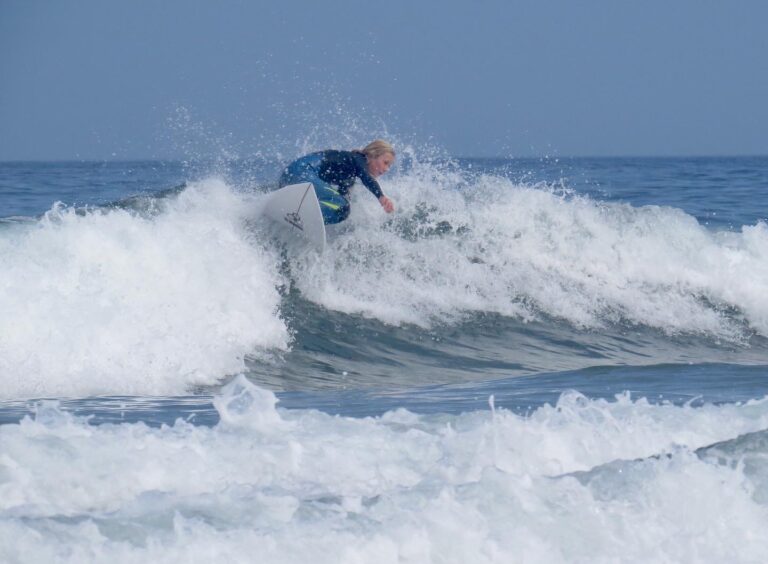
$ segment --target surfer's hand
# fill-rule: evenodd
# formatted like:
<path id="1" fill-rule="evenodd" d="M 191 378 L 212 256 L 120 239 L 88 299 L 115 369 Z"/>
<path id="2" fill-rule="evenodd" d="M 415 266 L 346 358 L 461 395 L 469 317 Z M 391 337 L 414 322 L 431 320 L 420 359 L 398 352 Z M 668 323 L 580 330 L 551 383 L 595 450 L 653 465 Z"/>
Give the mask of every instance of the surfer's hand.
<path id="1" fill-rule="evenodd" d="M 394 205 L 392 201 L 387 197 L 383 195 L 379 198 L 379 201 L 384 210 L 388 213 L 392 213 L 394 210 Z"/>

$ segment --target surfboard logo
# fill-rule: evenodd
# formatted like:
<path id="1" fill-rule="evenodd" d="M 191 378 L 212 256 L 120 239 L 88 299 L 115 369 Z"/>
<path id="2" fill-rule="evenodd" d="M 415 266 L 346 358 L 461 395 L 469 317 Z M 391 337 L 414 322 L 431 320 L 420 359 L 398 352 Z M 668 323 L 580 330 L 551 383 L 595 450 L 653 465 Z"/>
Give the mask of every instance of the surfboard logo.
<path id="1" fill-rule="evenodd" d="M 285 221 L 298 229 L 304 232 L 304 228 L 302 220 L 300 216 L 297 212 L 290 212 L 284 215 L 284 219 Z"/>
<path id="2" fill-rule="evenodd" d="M 313 183 L 305 182 L 282 187 L 270 194 L 262 209 L 262 215 L 279 226 L 283 235 L 292 235 L 308 243 L 313 248 L 322 252 L 326 243 L 326 235 L 321 208 L 315 193 Z"/>

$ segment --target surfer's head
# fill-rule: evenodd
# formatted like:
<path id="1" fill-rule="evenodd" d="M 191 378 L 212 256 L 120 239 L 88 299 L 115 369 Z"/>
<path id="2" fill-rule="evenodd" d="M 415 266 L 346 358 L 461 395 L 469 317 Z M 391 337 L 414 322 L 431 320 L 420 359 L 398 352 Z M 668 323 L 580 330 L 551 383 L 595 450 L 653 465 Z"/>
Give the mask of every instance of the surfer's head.
<path id="1" fill-rule="evenodd" d="M 387 172 L 395 160 L 395 151 L 391 144 L 383 140 L 377 139 L 365 146 L 361 151 L 366 157 L 368 165 L 368 172 L 374 177 L 379 177 Z"/>

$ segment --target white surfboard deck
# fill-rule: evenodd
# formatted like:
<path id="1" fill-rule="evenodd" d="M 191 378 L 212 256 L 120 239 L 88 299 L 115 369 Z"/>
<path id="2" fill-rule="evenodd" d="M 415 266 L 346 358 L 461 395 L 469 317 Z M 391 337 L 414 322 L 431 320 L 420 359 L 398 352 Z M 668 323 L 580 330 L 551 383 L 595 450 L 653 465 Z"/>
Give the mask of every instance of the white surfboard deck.
<path id="1" fill-rule="evenodd" d="M 308 182 L 286 186 L 270 194 L 263 210 L 263 215 L 269 218 L 286 229 L 283 230 L 303 239 L 319 252 L 323 252 L 326 244 L 326 233 L 320 206 L 313 185 Z"/>

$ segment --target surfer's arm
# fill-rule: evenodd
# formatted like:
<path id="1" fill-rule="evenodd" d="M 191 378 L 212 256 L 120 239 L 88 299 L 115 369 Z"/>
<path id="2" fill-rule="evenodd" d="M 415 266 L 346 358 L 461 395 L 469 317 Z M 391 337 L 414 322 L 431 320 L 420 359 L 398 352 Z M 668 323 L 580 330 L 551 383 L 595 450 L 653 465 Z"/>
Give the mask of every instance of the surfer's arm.
<path id="1" fill-rule="evenodd" d="M 376 196 L 383 209 L 388 213 L 394 212 L 394 204 L 388 197 L 384 195 L 378 182 L 368 171 L 367 166 L 367 162 L 364 156 L 358 153 L 353 153 L 354 161 L 356 165 L 356 174 L 364 186 Z"/>
<path id="2" fill-rule="evenodd" d="M 384 195 L 377 181 L 366 171 L 360 177 L 363 184 L 365 186 L 376 196 L 383 209 L 388 213 L 392 213 L 394 210 L 394 204 L 388 197 Z"/>
<path id="3" fill-rule="evenodd" d="M 383 196 L 383 193 L 378 182 L 365 170 L 359 169 L 356 171 L 362 183 L 365 187 L 379 199 Z"/>
<path id="4" fill-rule="evenodd" d="M 376 196 L 383 209 L 388 213 L 392 213 L 394 210 L 394 204 L 388 197 L 384 195 L 377 181 L 366 171 L 361 171 L 360 178 L 364 186 Z"/>

